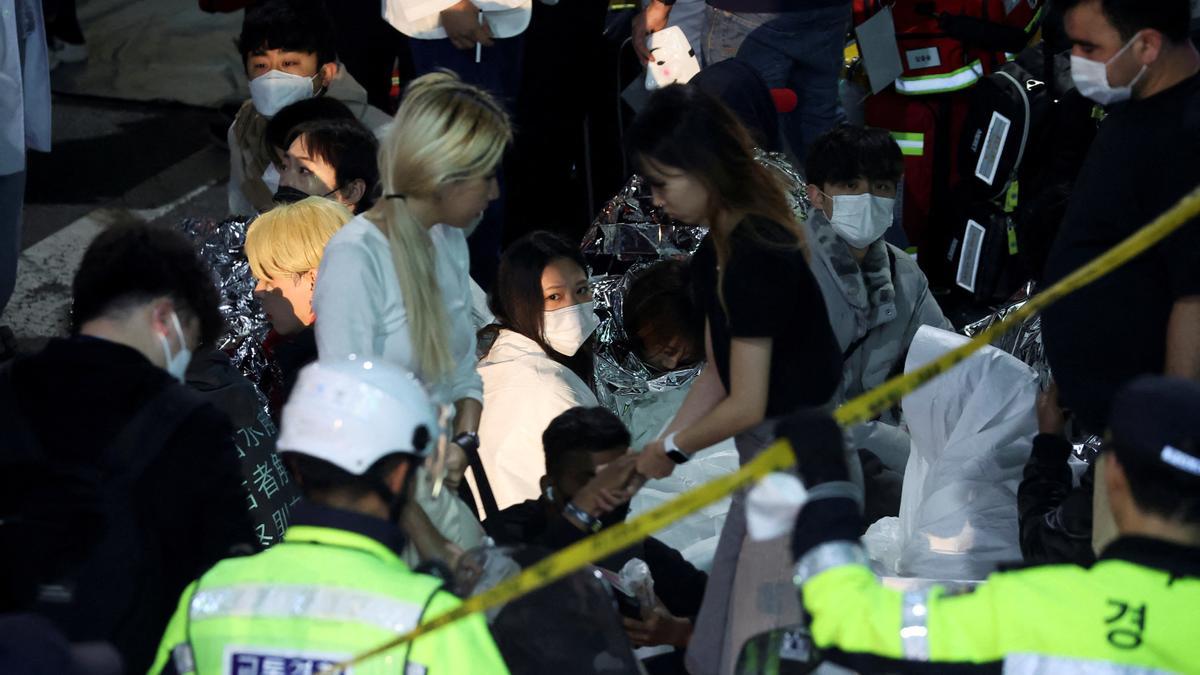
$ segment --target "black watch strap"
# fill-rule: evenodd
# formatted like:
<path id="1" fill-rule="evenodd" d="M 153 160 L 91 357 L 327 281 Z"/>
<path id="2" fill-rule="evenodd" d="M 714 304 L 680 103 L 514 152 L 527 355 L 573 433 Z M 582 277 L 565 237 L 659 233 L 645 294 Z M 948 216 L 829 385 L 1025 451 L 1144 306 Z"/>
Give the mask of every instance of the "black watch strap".
<path id="1" fill-rule="evenodd" d="M 478 433 L 468 431 L 464 431 L 454 437 L 452 441 L 459 446 L 470 455 L 477 454 L 480 444 Z"/>

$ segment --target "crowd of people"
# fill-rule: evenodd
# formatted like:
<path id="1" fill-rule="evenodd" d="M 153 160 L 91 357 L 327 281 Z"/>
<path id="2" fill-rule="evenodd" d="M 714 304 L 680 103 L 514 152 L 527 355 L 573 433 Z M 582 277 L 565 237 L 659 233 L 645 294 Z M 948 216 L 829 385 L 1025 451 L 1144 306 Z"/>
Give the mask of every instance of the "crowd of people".
<path id="1" fill-rule="evenodd" d="M 633 175 L 605 213 L 645 203 L 649 219 L 595 228 L 621 266 L 601 275 L 592 249 L 561 232 L 506 222 L 503 200 L 536 189 L 506 174 L 506 152 L 538 132 L 514 125 L 530 1 L 384 2 L 382 20 L 408 37 L 383 50 L 413 72 L 395 104 L 370 81 L 371 105 L 349 106 L 330 95 L 350 19 L 319 0 L 257 0 L 248 6 L 238 43 L 251 93 L 229 126 L 228 214 L 214 214 L 214 227 L 245 227 L 231 267 L 218 270 L 185 231 L 129 222 L 110 226 L 90 243 L 71 284 L 71 333 L 0 365 L 0 671 L 15 673 L 548 673 L 806 673 L 824 661 L 861 672 L 962 669 L 1014 672 L 1200 672 L 1195 607 L 1200 598 L 1200 218 L 1194 217 L 1144 254 L 1056 302 L 1038 323 L 1045 364 L 993 346 L 863 423 L 840 428 L 831 411 L 965 342 L 946 293 L 926 276 L 925 255 L 896 244 L 908 153 L 892 131 L 841 120 L 838 81 L 852 4 L 843 0 L 708 0 L 698 77 L 653 91 L 622 134 Z M 1200 186 L 1200 66 L 1188 0 L 1057 0 L 1077 94 L 1093 100 L 1095 132 L 1039 280 L 1052 284 L 1104 253 Z M 796 466 L 540 590 L 347 667 L 348 662 L 578 542 L 757 457 L 780 438 L 796 453 Z M 647 61 L 646 36 L 666 28 L 676 3 L 651 0 L 631 19 L 635 51 Z M 230 325 L 261 320 L 265 325 L 236 339 L 255 341 L 264 364 L 233 355 Z M 38 3 L 18 0 L 17 40 L 43 25 Z M 622 260 L 623 240 L 650 229 L 654 242 Z M 3 155 L 0 200 L 24 177 Z M 772 92 L 783 87 L 800 101 L 785 113 Z M 35 124 L 13 147 L 44 143 Z"/>

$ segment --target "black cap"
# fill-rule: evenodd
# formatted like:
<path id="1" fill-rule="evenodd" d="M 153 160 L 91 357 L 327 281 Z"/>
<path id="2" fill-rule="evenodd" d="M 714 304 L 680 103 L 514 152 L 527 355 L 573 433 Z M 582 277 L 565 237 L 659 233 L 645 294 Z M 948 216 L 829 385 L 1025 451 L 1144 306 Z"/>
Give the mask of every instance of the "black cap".
<path id="1" fill-rule="evenodd" d="M 1113 399 L 1109 424 L 1118 459 L 1124 464 L 1131 463 L 1155 465 L 1177 474 L 1182 478 L 1200 480 L 1200 384 L 1186 379 L 1157 376 L 1143 376 L 1124 386 Z"/>

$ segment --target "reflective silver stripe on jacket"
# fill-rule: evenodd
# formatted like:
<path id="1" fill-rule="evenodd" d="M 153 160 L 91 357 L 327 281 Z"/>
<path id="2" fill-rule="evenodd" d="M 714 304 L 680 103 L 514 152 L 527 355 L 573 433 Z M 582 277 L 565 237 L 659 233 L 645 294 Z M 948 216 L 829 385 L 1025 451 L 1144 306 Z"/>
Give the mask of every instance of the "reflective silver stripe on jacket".
<path id="1" fill-rule="evenodd" d="M 800 586 L 816 575 L 833 568 L 848 565 L 869 565 L 867 556 L 859 543 L 846 541 L 835 541 L 820 545 L 806 553 L 795 566 L 793 580 L 796 586 Z"/>
<path id="2" fill-rule="evenodd" d="M 929 591 L 912 591 L 904 594 L 902 600 L 902 615 L 900 633 L 905 659 L 912 661 L 928 661 L 930 657 L 927 624 Z"/>
<path id="3" fill-rule="evenodd" d="M 190 644 L 182 643 L 173 648 L 172 653 L 172 659 L 175 670 L 178 675 L 188 675 L 195 672 L 195 665 L 194 654 Z"/>
<path id="4" fill-rule="evenodd" d="M 415 627 L 421 613 L 419 605 L 359 590 L 316 586 L 247 584 L 201 589 L 195 593 L 191 602 L 189 616 L 192 621 L 233 617 L 257 617 L 281 619 L 327 620 L 369 624 L 394 633 L 405 632 Z"/>
<path id="5" fill-rule="evenodd" d="M 1003 671 L 1005 675 L 1068 675 L 1076 674 L 1099 675 L 1175 675 L 1174 671 L 1169 671 L 1140 666 L 1113 663 L 1104 661 L 1038 654 L 1010 654 L 1004 660 Z"/>

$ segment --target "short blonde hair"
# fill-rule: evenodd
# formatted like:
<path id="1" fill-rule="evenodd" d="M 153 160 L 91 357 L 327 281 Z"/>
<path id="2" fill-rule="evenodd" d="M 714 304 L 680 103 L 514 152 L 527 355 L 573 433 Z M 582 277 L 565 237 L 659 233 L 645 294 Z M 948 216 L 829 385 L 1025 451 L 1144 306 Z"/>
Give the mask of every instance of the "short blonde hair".
<path id="1" fill-rule="evenodd" d="M 277 280 L 290 276 L 304 274 L 319 267 L 325 246 L 335 233 L 354 216 L 344 205 L 322 197 L 312 196 L 295 203 L 278 206 L 258 216 L 247 229 L 244 250 L 254 276 L 260 280 Z"/>
<path id="2" fill-rule="evenodd" d="M 508 115 L 498 101 L 484 90 L 464 82 L 450 71 L 437 71 L 415 79 L 408 86 L 379 155 L 381 181 L 385 198 L 370 214 L 383 216 L 397 278 L 408 315 L 411 338 L 422 379 L 431 382 L 454 368 L 448 340 L 449 320 L 437 281 L 432 242 L 426 228 L 414 218 L 406 202 L 407 197 L 431 198 L 440 186 L 455 181 L 487 177 L 495 172 L 513 135 Z"/>

